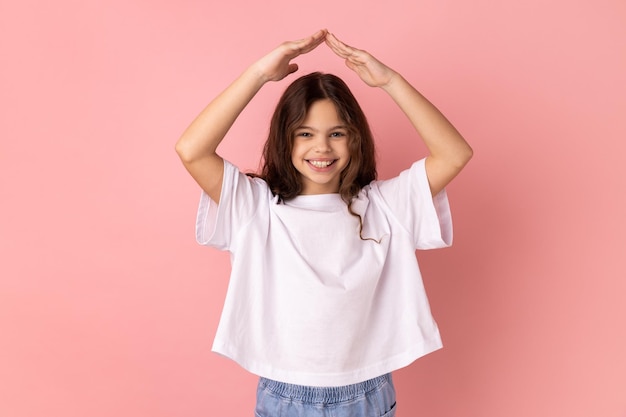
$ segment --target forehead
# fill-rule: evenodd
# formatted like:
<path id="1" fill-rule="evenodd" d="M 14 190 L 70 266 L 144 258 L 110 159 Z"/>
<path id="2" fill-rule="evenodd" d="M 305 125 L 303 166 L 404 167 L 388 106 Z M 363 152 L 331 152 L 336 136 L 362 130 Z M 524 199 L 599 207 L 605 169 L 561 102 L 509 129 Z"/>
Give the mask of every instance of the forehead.
<path id="1" fill-rule="evenodd" d="M 323 125 L 330 124 L 335 126 L 343 123 L 336 106 L 331 100 L 327 99 L 319 100 L 312 103 L 307 111 L 305 118 L 301 124 L 309 126 L 314 125 Z"/>

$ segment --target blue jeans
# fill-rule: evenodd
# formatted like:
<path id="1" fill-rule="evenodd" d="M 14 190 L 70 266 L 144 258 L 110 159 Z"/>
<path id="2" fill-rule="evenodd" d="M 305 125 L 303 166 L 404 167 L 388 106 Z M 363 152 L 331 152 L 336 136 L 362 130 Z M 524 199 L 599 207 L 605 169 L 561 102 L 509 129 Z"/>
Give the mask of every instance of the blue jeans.
<path id="1" fill-rule="evenodd" d="M 257 391 L 257 404 L 255 410 L 255 417 L 393 417 L 395 413 L 395 391 L 390 373 L 358 384 L 337 387 L 310 387 L 283 383 L 264 378 L 260 378 Z"/>

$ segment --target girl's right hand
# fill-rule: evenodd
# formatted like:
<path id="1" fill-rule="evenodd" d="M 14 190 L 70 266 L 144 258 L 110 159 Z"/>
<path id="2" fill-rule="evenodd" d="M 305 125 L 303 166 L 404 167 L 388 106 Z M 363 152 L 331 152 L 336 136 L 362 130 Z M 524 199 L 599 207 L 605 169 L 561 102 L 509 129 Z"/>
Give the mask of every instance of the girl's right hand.
<path id="1" fill-rule="evenodd" d="M 298 69 L 298 65 L 290 61 L 300 55 L 310 52 L 318 46 L 325 40 L 327 33 L 327 29 L 323 29 L 306 38 L 294 41 L 288 41 L 284 42 L 268 54 L 255 63 L 253 66 L 264 81 L 277 81 L 281 80 Z"/>

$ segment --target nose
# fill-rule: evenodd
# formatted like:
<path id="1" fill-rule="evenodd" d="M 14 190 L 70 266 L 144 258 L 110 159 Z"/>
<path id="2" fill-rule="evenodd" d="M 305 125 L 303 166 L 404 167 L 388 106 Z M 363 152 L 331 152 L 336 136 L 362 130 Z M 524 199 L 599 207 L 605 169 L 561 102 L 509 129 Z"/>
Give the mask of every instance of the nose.
<path id="1" fill-rule="evenodd" d="M 317 139 L 315 143 L 315 151 L 321 153 L 327 153 L 331 151 L 332 150 L 330 142 L 330 138 L 320 135 Z"/>

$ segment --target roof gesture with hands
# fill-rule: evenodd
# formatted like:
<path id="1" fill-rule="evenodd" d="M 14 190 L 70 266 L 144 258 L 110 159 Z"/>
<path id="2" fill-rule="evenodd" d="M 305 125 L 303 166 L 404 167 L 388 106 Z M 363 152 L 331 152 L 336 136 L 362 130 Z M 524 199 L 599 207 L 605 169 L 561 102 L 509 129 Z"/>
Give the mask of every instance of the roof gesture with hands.
<path id="1" fill-rule="evenodd" d="M 254 63 L 208 105 L 185 131 L 176 144 L 176 149 L 187 170 L 201 187 L 215 202 L 219 202 L 223 176 L 223 160 L 216 152 L 217 147 L 244 108 L 267 81 L 280 81 L 298 70 L 298 65 L 293 60 L 299 56 L 310 52 L 324 42 L 338 56 L 369 86 L 381 88 L 388 93 L 407 116 L 425 143 L 430 154 L 426 159 L 426 169 L 432 195 L 438 193 L 456 176 L 472 156 L 472 149 L 458 132 L 436 108 L 397 72 L 379 61 L 368 52 L 347 45 L 323 28 L 310 36 L 299 40 L 284 42 Z"/>

